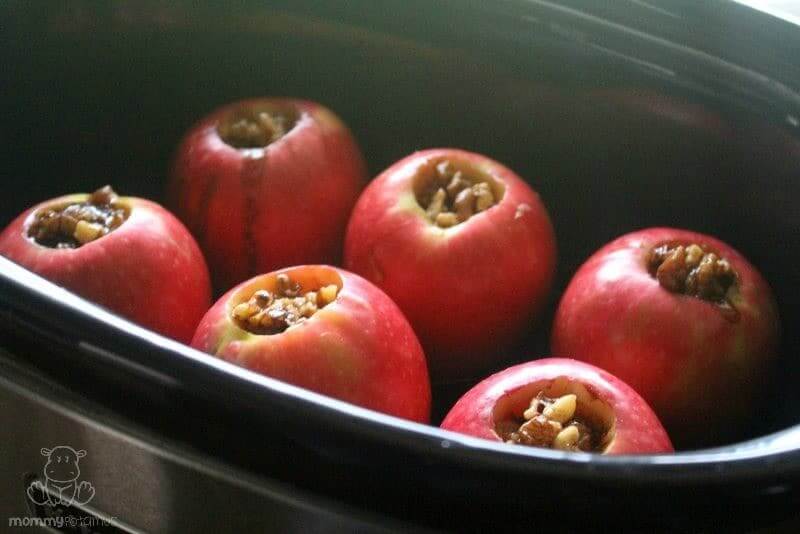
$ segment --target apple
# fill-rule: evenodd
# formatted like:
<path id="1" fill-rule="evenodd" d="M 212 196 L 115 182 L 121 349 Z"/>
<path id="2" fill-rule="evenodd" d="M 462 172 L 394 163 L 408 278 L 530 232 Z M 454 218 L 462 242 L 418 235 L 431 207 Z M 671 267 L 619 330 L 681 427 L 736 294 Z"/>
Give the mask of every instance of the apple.
<path id="1" fill-rule="evenodd" d="M 490 376 L 476 385 L 459 399 L 442 422 L 441 428 L 489 440 L 569 451 L 590 452 L 611 455 L 673 452 L 673 448 L 666 432 L 651 408 L 631 387 L 612 375 L 594 366 L 571 359 L 547 358 L 516 365 Z"/>
<path id="2" fill-rule="evenodd" d="M 190 233 L 173 215 L 156 203 L 141 198 L 118 197 L 109 186 L 88 194 L 74 194 L 49 200 L 25 211 L 0 233 L 0 254 L 36 273 L 139 324 L 182 342 L 189 342 L 198 323 L 210 304 L 211 292 L 208 270 L 200 250 Z"/>
<path id="3" fill-rule="evenodd" d="M 553 277 L 556 260 L 556 246 L 553 228 L 547 211 L 536 192 L 508 168 L 480 154 L 448 148 L 419 151 L 395 163 L 372 181 L 358 200 L 346 232 L 344 266 L 376 284 L 397 302 L 417 332 L 428 356 L 432 377 L 437 382 L 449 382 L 472 377 L 497 363 L 503 353 L 529 329 L 546 302 Z"/>
<path id="4" fill-rule="evenodd" d="M 710 444 L 737 433 L 752 419 L 759 393 L 778 350 L 780 323 L 776 304 L 768 283 L 740 253 L 714 237 L 675 228 L 650 228 L 622 236 L 599 250 L 581 266 L 570 282 L 557 309 L 552 334 L 552 349 L 555 355 L 574 357 L 606 369 L 632 386 L 652 405 L 677 444 L 693 446 Z"/>
<path id="5" fill-rule="evenodd" d="M 357 145 L 347 128 L 331 111 L 314 102 L 282 98 L 261 98 L 231 103 L 206 116 L 186 134 L 177 152 L 168 189 L 169 204 L 195 235 L 208 260 L 214 282 L 218 289 L 225 290 L 251 276 L 289 265 L 309 263 L 335 263 L 340 260 L 343 237 L 350 212 L 367 180 L 365 163 Z"/>
<path id="6" fill-rule="evenodd" d="M 428 422 L 430 415 L 431 391 L 424 353 L 410 325 L 394 302 L 375 286 L 357 275 L 334 267 L 319 264 L 292 267 L 255 277 L 235 287 L 217 301 L 201 321 L 191 343 L 195 348 L 262 374 L 370 409 L 419 422 Z"/>

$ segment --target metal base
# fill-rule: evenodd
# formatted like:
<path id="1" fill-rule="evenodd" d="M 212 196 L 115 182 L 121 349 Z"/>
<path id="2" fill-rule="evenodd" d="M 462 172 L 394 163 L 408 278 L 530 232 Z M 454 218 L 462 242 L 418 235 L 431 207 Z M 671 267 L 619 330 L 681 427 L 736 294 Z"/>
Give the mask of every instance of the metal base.
<path id="1" fill-rule="evenodd" d="M 61 532 L 374 532 L 408 531 L 411 526 L 398 524 L 303 492 L 284 484 L 257 478 L 147 433 L 84 399 L 32 374 L 8 359 L 9 353 L 0 350 L 0 442 L 3 450 L 0 463 L 0 531 L 14 531 L 16 526 L 42 525 L 37 529 L 24 531 Z M 74 506 L 36 506 L 27 495 L 27 488 L 33 480 L 48 482 L 43 470 L 48 459 L 42 454 L 42 449 L 52 450 L 59 445 L 87 453 L 76 461 L 80 470 L 74 484 L 85 482 L 96 490 L 87 503 L 79 504 L 87 498 L 61 493 Z M 67 509 L 75 519 L 57 519 Z M 82 525 L 89 530 L 71 529 Z M 56 518 L 46 518 L 55 510 Z"/>

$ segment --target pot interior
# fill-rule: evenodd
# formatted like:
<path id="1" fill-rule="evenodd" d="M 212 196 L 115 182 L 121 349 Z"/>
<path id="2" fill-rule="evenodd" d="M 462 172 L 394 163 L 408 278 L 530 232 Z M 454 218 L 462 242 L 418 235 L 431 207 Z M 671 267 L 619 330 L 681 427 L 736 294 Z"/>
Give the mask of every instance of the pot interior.
<path id="1" fill-rule="evenodd" d="M 109 182 L 120 193 L 162 200 L 170 159 L 182 133 L 211 109 L 240 98 L 265 95 L 297 96 L 319 101 L 337 112 L 353 130 L 365 153 L 372 175 L 401 157 L 421 148 L 452 146 L 484 153 L 502 162 L 527 179 L 541 195 L 553 218 L 559 245 L 558 278 L 549 313 L 533 330 L 518 360 L 548 355 L 547 338 L 553 308 L 574 270 L 599 246 L 630 230 L 657 225 L 684 227 L 718 236 L 744 253 L 761 271 L 776 292 L 784 327 L 779 372 L 765 397 L 770 406 L 740 437 L 752 437 L 800 423 L 800 359 L 800 331 L 789 327 L 800 320 L 800 236 L 795 198 L 799 192 L 800 144 L 797 119 L 754 100 L 730 98 L 715 86 L 721 79 L 696 80 L 688 74 L 641 63 L 565 39 L 534 35 L 540 28 L 531 23 L 525 41 L 510 39 L 502 46 L 483 47 L 476 35 L 439 32 L 449 22 L 417 13 L 405 32 L 399 21 L 391 28 L 270 7 L 221 12 L 205 6 L 193 10 L 147 3 L 115 3 L 91 12 L 77 4 L 53 5 L 47 14 L 14 13 L 3 54 L 7 68 L 3 109 L 9 127 L 1 148 L 7 192 L 0 197 L 0 223 L 5 224 L 30 204 L 68 192 L 93 190 Z M 438 419 L 471 382 L 441 387 L 435 392 Z"/>

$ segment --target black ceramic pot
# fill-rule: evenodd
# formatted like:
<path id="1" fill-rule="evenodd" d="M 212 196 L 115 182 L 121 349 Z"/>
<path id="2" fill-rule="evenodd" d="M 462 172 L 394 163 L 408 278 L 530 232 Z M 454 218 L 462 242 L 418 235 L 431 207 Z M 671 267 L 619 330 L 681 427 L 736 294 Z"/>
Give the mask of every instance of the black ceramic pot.
<path id="1" fill-rule="evenodd" d="M 746 530 L 787 520 L 800 512 L 800 333 L 793 326 L 800 318 L 800 95 L 800 28 L 727 1 L 615 2 L 513 0 L 492 2 L 353 0 L 346 2 L 285 1 L 220 4 L 140 2 L 3 3 L 0 33 L 3 95 L 1 224 L 36 201 L 109 183 L 126 194 L 161 199 L 169 160 L 182 132 L 214 106 L 247 96 L 282 94 L 320 100 L 344 117 L 361 143 L 373 173 L 418 148 L 454 145 L 489 154 L 531 180 L 552 213 L 560 244 L 559 292 L 582 260 L 607 240 L 638 227 L 667 224 L 718 235 L 746 254 L 774 286 L 785 327 L 779 373 L 764 395 L 768 407 L 734 444 L 666 456 L 590 457 L 484 442 L 362 410 L 244 371 L 127 323 L 0 258 L 0 526 L 6 517 L 67 513 L 28 502 L 24 489 L 43 467 L 40 449 L 62 444 L 87 451 L 81 474 L 95 486 L 94 498 L 72 514 L 100 516 L 124 531 L 239 531 L 427 529 L 467 530 L 606 529 Z M 438 417 L 469 384 L 436 390 Z M 548 318 L 530 336 L 537 355 L 546 355 Z"/>

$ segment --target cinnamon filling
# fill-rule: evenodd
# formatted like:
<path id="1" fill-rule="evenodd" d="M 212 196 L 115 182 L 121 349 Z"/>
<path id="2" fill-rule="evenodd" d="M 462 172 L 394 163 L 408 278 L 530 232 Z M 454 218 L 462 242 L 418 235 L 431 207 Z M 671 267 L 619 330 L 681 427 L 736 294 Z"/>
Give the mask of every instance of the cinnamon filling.
<path id="1" fill-rule="evenodd" d="M 735 289 L 737 276 L 730 263 L 705 247 L 697 244 L 683 245 L 675 243 L 668 243 L 654 248 L 650 251 L 648 259 L 648 269 L 651 275 L 658 280 L 659 284 L 670 292 L 692 296 L 717 304 L 729 319 L 734 320 L 738 319 L 738 313 L 730 299 L 731 290 Z"/>
<path id="2" fill-rule="evenodd" d="M 91 194 L 85 202 L 43 208 L 37 211 L 31 224 L 28 229 L 28 236 L 41 246 L 62 249 L 74 249 L 108 234 L 120 226 L 128 218 L 129 210 L 117 203 L 118 196 L 110 186 L 105 186 Z"/>
<path id="3" fill-rule="evenodd" d="M 217 133 L 224 142 L 237 149 L 263 148 L 275 142 L 288 133 L 294 126 L 298 119 L 296 112 L 289 110 L 241 108 L 225 120 L 221 121 L 217 127 Z"/>
<path id="4" fill-rule="evenodd" d="M 422 183 L 415 188 L 417 202 L 425 209 L 428 219 L 438 227 L 447 228 L 464 222 L 474 215 L 482 212 L 497 204 L 503 194 L 502 186 L 490 178 L 466 169 L 459 169 L 450 160 L 442 160 L 432 165 L 432 169 L 423 171 Z"/>
<path id="5" fill-rule="evenodd" d="M 277 287 L 274 292 L 263 289 L 254 292 L 250 299 L 234 307 L 232 314 L 234 321 L 243 329 L 255 334 L 270 335 L 281 333 L 291 327 L 302 323 L 312 316 L 320 309 L 331 303 L 336 299 L 339 289 L 335 284 L 326 285 L 314 291 L 303 291 L 300 285 L 285 274 L 279 274 L 276 279 Z"/>
<path id="6" fill-rule="evenodd" d="M 529 406 L 523 413 L 521 418 L 512 418 L 499 422 L 496 429 L 499 436 L 508 443 L 572 451 L 597 452 L 602 450 L 606 433 L 591 422 L 577 414 L 578 400 L 576 394 L 569 394 L 554 398 L 546 396 L 541 390 L 532 400 Z"/>

